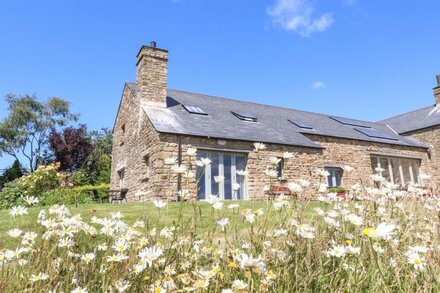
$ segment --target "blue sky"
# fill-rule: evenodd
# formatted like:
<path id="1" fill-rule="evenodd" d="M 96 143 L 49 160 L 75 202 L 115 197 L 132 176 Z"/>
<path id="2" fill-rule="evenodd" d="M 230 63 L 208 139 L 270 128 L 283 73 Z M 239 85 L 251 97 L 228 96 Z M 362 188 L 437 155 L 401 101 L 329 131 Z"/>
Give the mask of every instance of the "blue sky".
<path id="1" fill-rule="evenodd" d="M 156 40 L 159 47 L 168 49 L 170 53 L 168 84 L 173 88 L 251 101 L 368 120 L 378 120 L 435 103 L 431 89 L 435 86 L 435 75 L 440 73 L 440 17 L 440 0 L 411 1 L 349 0 L 184 0 L 137 1 L 131 0 L 80 0 L 42 1 L 1 1 L 0 9 L 0 97 L 9 93 L 24 94 L 36 93 L 41 100 L 51 96 L 59 96 L 72 102 L 72 111 L 81 114 L 81 122 L 86 123 L 90 129 L 112 127 L 124 82 L 135 80 L 135 56 L 141 45 Z M 0 99 L 0 119 L 6 115 L 6 104 Z M 8 158 L 0 158 L 0 169 L 11 162 Z"/>

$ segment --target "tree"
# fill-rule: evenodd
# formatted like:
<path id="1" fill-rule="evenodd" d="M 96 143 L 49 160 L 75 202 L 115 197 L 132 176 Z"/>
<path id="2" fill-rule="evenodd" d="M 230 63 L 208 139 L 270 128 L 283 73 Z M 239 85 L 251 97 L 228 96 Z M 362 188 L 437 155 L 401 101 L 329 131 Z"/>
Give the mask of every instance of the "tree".
<path id="1" fill-rule="evenodd" d="M 94 149 L 87 160 L 87 163 L 85 167 L 85 171 L 91 183 L 108 183 L 110 180 L 111 154 L 112 148 L 112 131 L 107 128 L 103 128 L 99 131 L 91 131 L 89 134 L 90 140 L 94 147 Z"/>
<path id="2" fill-rule="evenodd" d="M 0 124 L 0 156 L 6 154 L 11 156 L 20 162 L 20 158 L 27 160 L 27 164 L 21 164 L 28 166 L 31 173 L 48 158 L 47 147 L 47 143 L 48 135 L 51 129 L 61 126 L 65 126 L 68 122 L 77 120 L 77 115 L 70 113 L 68 101 L 55 97 L 50 98 L 45 102 L 41 102 L 37 100 L 36 96 L 24 95 L 26 96 L 7 95 L 6 100 L 8 107 L 9 114 Z"/>
<path id="3" fill-rule="evenodd" d="M 11 167 L 7 168 L 4 172 L 2 176 L 0 176 L 0 188 L 5 185 L 4 184 L 12 181 L 23 176 L 23 169 L 19 161 L 17 160 L 15 160 Z"/>
<path id="4" fill-rule="evenodd" d="M 52 129 L 48 139 L 51 150 L 55 158 L 55 160 L 61 164 L 60 170 L 64 171 L 73 172 L 78 170 L 85 164 L 87 159 L 94 149 L 94 147 L 89 139 L 86 126 L 82 124 L 78 128 L 68 127 L 59 132 L 54 129 Z"/>

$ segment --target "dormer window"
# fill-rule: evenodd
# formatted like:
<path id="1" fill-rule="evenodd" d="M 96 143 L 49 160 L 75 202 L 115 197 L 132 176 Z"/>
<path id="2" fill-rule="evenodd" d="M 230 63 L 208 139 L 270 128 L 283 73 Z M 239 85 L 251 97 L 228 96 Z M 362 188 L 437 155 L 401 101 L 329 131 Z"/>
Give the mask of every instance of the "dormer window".
<path id="1" fill-rule="evenodd" d="M 208 115 L 208 114 L 204 112 L 202 108 L 196 106 L 192 106 L 182 105 L 184 109 L 188 111 L 189 113 L 199 115 L 206 115 L 204 116 Z"/>
<path id="2" fill-rule="evenodd" d="M 244 113 L 242 113 L 231 111 L 231 113 L 241 120 L 251 122 L 258 122 L 258 118 L 252 115 Z"/>

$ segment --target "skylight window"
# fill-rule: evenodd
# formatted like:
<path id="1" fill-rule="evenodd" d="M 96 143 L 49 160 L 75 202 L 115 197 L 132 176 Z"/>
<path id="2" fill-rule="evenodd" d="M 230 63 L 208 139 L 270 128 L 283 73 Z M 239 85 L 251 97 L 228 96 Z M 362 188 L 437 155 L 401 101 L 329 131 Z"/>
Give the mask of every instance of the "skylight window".
<path id="1" fill-rule="evenodd" d="M 339 117 L 329 117 L 332 119 L 342 124 L 347 125 L 360 127 L 367 128 L 371 128 L 371 126 L 364 122 L 352 119 Z"/>
<path id="2" fill-rule="evenodd" d="M 209 115 L 203 111 L 200 107 L 192 106 L 182 105 L 188 112 L 192 114 L 203 115 Z"/>
<path id="3" fill-rule="evenodd" d="M 258 120 L 258 118 L 248 114 L 235 112 L 231 111 L 231 113 L 241 120 L 246 121 L 253 122 L 257 122 Z"/>
<path id="4" fill-rule="evenodd" d="M 399 140 L 396 136 L 380 131 L 371 128 L 369 129 L 361 128 L 363 129 L 357 128 L 353 128 L 357 131 L 369 137 L 376 138 L 399 141 L 397 140 Z"/>
<path id="5" fill-rule="evenodd" d="M 287 120 L 291 123 L 295 125 L 300 128 L 305 129 L 314 129 L 312 128 L 314 127 L 309 124 L 301 120 L 298 120 L 294 119 L 296 120 Z"/>

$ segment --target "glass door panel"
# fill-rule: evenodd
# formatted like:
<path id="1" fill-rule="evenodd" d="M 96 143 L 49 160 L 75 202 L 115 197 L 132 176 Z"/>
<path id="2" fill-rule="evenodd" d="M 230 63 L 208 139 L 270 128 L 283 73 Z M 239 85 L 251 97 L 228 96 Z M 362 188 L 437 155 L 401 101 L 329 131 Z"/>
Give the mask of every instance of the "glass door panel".
<path id="1" fill-rule="evenodd" d="M 220 175 L 219 171 L 220 159 L 220 155 L 216 153 L 211 153 L 210 156 L 211 161 L 210 168 L 211 172 L 210 173 L 210 178 L 206 178 L 210 181 L 211 185 L 210 194 L 213 195 L 218 196 L 219 194 L 219 184 L 215 182 L 215 176 L 219 176 Z"/>
<path id="2" fill-rule="evenodd" d="M 232 186 L 231 167 L 232 169 L 231 155 L 227 154 L 223 154 L 223 168 L 225 180 L 224 181 L 224 197 L 222 197 L 226 200 L 231 200 L 232 198 Z"/>

